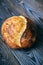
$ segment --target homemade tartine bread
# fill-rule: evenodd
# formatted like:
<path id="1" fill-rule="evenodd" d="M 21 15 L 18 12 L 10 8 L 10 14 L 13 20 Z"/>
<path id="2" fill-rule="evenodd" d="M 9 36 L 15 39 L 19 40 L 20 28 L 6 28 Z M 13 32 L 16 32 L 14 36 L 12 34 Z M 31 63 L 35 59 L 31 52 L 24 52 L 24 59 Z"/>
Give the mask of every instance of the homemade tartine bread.
<path id="1" fill-rule="evenodd" d="M 34 43 L 36 39 L 36 32 L 35 25 L 31 19 L 30 21 L 30 19 L 23 16 L 13 16 L 11 17 L 7 19 L 6 19 L 2 25 L 1 31 L 2 37 L 6 44 L 12 48 L 28 48 L 26 47 L 30 48 Z"/>

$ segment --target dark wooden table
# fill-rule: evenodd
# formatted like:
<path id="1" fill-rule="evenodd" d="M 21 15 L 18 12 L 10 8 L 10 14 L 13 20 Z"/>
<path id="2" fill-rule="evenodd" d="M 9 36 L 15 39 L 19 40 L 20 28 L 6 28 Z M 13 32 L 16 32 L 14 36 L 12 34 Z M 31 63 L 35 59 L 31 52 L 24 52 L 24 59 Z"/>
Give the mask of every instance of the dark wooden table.
<path id="1" fill-rule="evenodd" d="M 0 0 L 0 65 L 43 65 L 43 0 Z M 30 48 L 24 49 L 15 49 L 17 50 L 9 48 L 2 39 L 1 32 L 1 26 L 5 19 L 9 18 L 7 17 L 15 16 L 16 15 L 23 15 L 30 18 L 31 19 L 36 23 L 37 29 L 37 39 L 34 46 L 33 47 L 29 49 Z"/>

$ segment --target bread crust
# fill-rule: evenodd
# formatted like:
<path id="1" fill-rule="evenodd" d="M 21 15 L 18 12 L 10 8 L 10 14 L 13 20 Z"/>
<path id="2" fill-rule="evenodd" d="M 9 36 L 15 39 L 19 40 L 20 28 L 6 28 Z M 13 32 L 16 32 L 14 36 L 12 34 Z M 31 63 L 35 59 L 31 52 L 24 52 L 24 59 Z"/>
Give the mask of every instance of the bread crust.
<path id="1" fill-rule="evenodd" d="M 29 19 L 25 18 L 27 17 L 21 16 L 13 16 L 5 20 L 3 24 L 2 25 L 1 31 L 2 37 L 5 42 L 9 47 L 14 48 L 24 48 L 29 47 L 30 48 L 32 46 L 36 39 L 36 32 L 34 23 Z M 33 35 L 33 33 L 34 33 L 34 34 Z"/>

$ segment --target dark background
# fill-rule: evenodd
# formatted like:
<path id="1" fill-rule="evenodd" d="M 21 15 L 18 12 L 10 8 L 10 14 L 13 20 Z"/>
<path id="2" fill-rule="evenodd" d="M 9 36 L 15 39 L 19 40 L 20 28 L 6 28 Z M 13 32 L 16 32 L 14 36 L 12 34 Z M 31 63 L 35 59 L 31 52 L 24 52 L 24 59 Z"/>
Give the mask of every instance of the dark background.
<path id="1" fill-rule="evenodd" d="M 43 0 L 0 0 L 0 65 L 43 65 Z M 37 39 L 34 46 L 32 48 L 20 49 L 15 49 L 17 50 L 9 48 L 4 42 L 2 39 L 1 32 L 1 26 L 5 19 L 7 19 L 7 18 L 15 15 L 23 15 L 31 19 L 32 20 L 33 20 L 36 25 L 37 29 Z"/>

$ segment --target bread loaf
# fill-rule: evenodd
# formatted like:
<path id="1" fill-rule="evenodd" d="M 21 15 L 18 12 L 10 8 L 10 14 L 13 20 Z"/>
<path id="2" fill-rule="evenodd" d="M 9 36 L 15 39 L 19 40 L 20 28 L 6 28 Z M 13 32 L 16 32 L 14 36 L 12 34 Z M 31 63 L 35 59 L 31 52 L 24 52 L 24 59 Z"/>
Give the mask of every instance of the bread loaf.
<path id="1" fill-rule="evenodd" d="M 1 31 L 2 37 L 5 42 L 8 46 L 12 48 L 17 48 L 15 49 L 20 48 L 28 48 L 26 47 L 30 48 L 35 42 L 36 38 L 36 34 L 35 23 L 34 25 L 33 21 L 26 17 L 22 16 L 13 16 L 5 20 L 3 24 L 2 25 Z"/>

